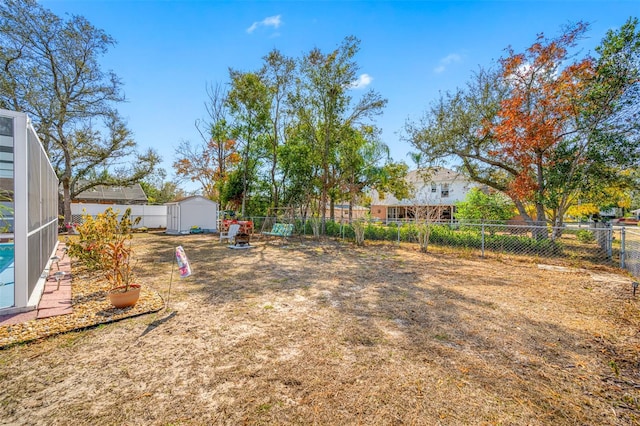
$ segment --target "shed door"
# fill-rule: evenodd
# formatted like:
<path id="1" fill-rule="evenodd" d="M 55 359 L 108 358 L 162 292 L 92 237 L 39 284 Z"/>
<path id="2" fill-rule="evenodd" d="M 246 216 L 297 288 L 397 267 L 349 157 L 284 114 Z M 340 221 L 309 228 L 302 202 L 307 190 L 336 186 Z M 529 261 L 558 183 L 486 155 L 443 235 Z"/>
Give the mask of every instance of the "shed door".
<path id="1" fill-rule="evenodd" d="M 173 204 L 168 206 L 167 212 L 168 214 L 168 219 L 167 230 L 173 230 L 180 231 L 180 206 L 177 204 Z"/>

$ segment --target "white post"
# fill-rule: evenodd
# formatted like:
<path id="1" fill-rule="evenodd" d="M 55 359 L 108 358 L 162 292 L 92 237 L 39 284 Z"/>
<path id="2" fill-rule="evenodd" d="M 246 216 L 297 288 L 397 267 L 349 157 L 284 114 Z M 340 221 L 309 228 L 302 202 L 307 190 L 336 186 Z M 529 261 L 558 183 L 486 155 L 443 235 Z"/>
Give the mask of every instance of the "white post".
<path id="1" fill-rule="evenodd" d="M 29 299 L 28 282 L 28 246 L 27 242 L 28 228 L 28 201 L 27 128 L 27 117 L 23 114 L 15 114 L 14 119 L 14 238 L 14 248 L 15 298 L 14 303 L 17 308 L 26 307 Z"/>
<path id="2" fill-rule="evenodd" d="M 484 258 L 485 254 L 485 225 L 484 220 L 483 220 L 481 228 L 481 257 Z"/>

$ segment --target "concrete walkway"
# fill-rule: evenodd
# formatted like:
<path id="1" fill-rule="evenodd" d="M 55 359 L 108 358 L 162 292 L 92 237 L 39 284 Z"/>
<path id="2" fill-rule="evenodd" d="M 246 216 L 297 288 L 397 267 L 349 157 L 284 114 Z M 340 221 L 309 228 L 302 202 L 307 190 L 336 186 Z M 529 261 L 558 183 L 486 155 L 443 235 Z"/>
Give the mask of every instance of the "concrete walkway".
<path id="1" fill-rule="evenodd" d="M 71 294 L 71 262 L 64 249 L 66 244 L 59 242 L 56 254 L 61 260 L 57 263 L 53 262 L 50 269 L 50 274 L 46 281 L 44 290 L 39 303 L 37 309 L 27 312 L 15 314 L 0 316 L 0 326 L 16 324 L 30 320 L 68 314 L 72 313 Z M 60 280 L 59 287 L 56 279 L 54 275 L 58 270 L 66 273 Z"/>

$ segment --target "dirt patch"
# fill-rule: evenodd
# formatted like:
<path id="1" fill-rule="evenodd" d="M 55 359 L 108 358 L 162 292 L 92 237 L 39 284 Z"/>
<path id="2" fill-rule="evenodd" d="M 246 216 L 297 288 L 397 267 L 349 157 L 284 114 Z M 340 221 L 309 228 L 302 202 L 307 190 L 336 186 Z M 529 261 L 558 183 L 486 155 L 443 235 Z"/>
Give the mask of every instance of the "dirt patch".
<path id="1" fill-rule="evenodd" d="M 597 280 L 586 270 L 540 269 L 536 263 L 505 257 L 489 259 L 432 248 L 430 254 L 422 254 L 412 245 L 370 244 L 363 248 L 337 242 L 252 242 L 254 250 L 230 250 L 211 235 L 168 236 L 153 234 L 136 236 L 145 285 L 167 298 L 173 267 L 173 248 L 182 245 L 190 259 L 194 275 L 181 281 L 174 272 L 168 310 L 0 351 L 0 418 L 11 424 L 363 424 L 600 424 L 607 425 L 638 424 L 640 405 L 640 315 L 626 275 L 599 270 Z"/>

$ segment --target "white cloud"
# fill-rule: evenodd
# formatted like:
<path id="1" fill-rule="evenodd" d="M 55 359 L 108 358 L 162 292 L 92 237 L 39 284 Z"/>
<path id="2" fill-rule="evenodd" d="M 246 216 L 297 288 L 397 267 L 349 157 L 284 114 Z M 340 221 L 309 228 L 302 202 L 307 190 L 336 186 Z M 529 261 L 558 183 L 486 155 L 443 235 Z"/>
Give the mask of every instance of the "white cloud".
<path id="1" fill-rule="evenodd" d="M 509 75 L 506 76 L 506 80 L 510 83 L 519 86 L 527 83 L 523 83 L 528 81 L 528 77 L 532 71 L 531 72 L 532 67 L 530 63 L 522 63 Z"/>
<path id="2" fill-rule="evenodd" d="M 272 27 L 275 29 L 279 28 L 282 23 L 281 19 L 281 15 L 277 15 L 275 16 L 267 17 L 261 21 L 257 21 L 252 24 L 246 31 L 250 34 L 256 30 L 257 28 L 262 26 L 267 27 Z"/>
<path id="3" fill-rule="evenodd" d="M 351 88 L 356 89 L 360 89 L 364 88 L 370 84 L 372 82 L 373 78 L 369 75 L 365 73 L 359 76 L 357 80 L 351 83 Z"/>
<path id="4" fill-rule="evenodd" d="M 263 20 L 262 23 L 266 26 L 272 26 L 277 29 L 281 24 L 281 15 L 277 15 L 277 16 L 268 17 Z"/>
<path id="5" fill-rule="evenodd" d="M 443 58 L 439 61 L 439 64 L 434 70 L 435 73 L 440 73 L 444 72 L 447 68 L 447 66 L 454 63 L 458 63 L 462 61 L 462 56 L 458 54 L 452 53 Z"/>

